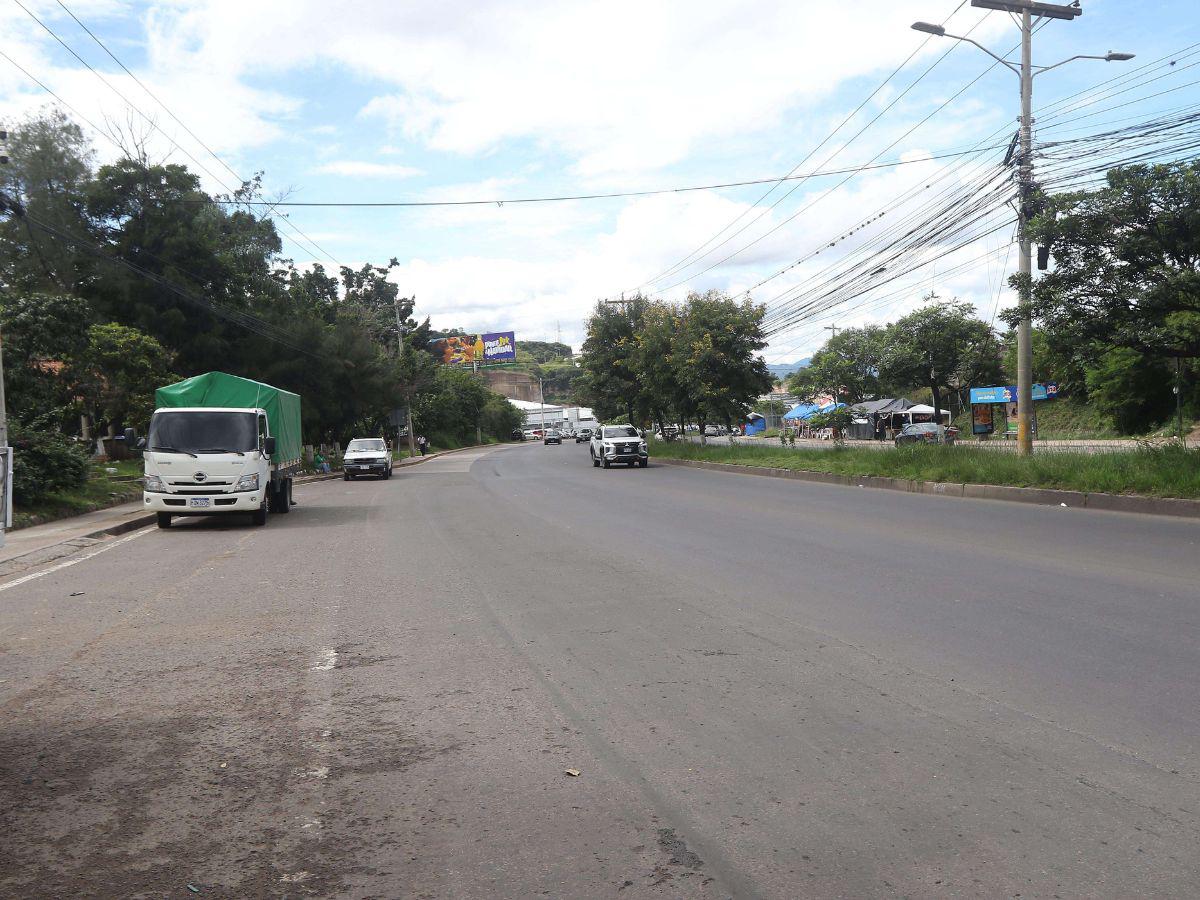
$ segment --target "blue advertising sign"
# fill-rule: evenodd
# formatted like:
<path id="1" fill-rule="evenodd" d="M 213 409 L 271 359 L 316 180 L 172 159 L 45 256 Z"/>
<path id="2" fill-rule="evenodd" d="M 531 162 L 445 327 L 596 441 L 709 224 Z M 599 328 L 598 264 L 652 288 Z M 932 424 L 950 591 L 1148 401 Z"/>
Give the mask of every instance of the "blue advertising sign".
<path id="1" fill-rule="evenodd" d="M 515 337 L 514 332 L 504 332 L 481 335 L 482 347 L 482 356 L 480 361 L 486 363 L 510 362 L 515 361 Z"/>
<path id="2" fill-rule="evenodd" d="M 974 388 L 970 389 L 970 404 L 988 404 L 1015 403 L 1017 399 L 1017 386 L 1009 386 Z M 1054 382 L 1036 383 L 1032 386 L 1034 402 L 1055 399 L 1058 393 L 1058 383 Z"/>

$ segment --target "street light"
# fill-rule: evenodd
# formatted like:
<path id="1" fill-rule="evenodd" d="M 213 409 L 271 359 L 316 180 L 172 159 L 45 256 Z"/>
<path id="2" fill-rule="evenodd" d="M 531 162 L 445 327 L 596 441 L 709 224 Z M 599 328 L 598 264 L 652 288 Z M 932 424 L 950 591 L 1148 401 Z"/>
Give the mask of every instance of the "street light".
<path id="1" fill-rule="evenodd" d="M 1022 455 L 1032 455 L 1032 347 L 1029 311 L 1032 281 L 1031 246 L 1028 227 L 1031 211 L 1028 201 L 1034 189 L 1032 147 L 1032 89 L 1034 77 L 1077 59 L 1096 59 L 1110 62 L 1127 61 L 1134 58 L 1133 54 L 1110 51 L 1104 56 L 1077 55 L 1049 66 L 1035 66 L 1032 61 L 1032 36 L 1035 17 L 1070 21 L 1083 13 L 1079 3 L 1061 5 L 1029 0 L 970 0 L 973 7 L 1012 13 L 1020 15 L 1021 41 L 1021 62 L 1019 66 L 1001 57 L 969 37 L 946 33 L 944 26 L 918 21 L 911 26 L 913 30 L 938 37 L 945 37 L 974 45 L 1020 78 L 1021 91 L 1019 190 L 1018 196 L 1019 256 L 1021 281 L 1019 301 L 1020 315 L 1017 332 L 1018 358 L 1018 452 Z"/>

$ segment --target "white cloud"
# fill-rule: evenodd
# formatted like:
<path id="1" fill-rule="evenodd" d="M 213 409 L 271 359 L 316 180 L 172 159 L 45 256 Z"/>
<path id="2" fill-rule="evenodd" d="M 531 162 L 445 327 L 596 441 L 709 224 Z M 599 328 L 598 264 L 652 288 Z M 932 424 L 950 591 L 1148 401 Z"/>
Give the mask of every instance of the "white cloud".
<path id="1" fill-rule="evenodd" d="M 336 160 L 321 165 L 311 170 L 316 174 L 326 174 L 350 177 L 381 178 L 406 178 L 418 176 L 424 174 L 420 169 L 404 165 L 356 160 Z"/>

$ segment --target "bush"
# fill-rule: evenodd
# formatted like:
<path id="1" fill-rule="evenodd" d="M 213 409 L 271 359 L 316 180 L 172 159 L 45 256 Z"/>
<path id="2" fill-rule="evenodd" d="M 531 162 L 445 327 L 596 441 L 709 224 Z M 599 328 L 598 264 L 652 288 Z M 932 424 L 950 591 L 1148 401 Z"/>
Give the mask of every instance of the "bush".
<path id="1" fill-rule="evenodd" d="M 54 493 L 82 486 L 88 479 L 88 459 L 85 452 L 56 432 L 28 430 L 22 430 L 12 432 L 11 441 L 14 451 L 14 475 L 13 494 L 15 503 L 25 505 L 33 504 Z"/>

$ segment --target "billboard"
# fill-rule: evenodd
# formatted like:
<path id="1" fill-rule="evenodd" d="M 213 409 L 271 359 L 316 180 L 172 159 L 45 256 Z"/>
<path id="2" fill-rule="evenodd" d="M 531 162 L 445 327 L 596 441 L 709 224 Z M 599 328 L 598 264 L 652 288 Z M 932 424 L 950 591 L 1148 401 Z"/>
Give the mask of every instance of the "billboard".
<path id="1" fill-rule="evenodd" d="M 514 362 L 516 358 L 515 353 L 515 339 L 514 332 L 501 332 L 481 335 L 482 347 L 482 357 L 480 361 L 484 363 Z"/>
<path id="2" fill-rule="evenodd" d="M 992 387 L 976 388 L 970 388 L 970 404 L 998 404 L 1015 402 L 1017 395 L 1017 387 L 1009 385 Z M 1036 382 L 1033 386 L 1033 401 L 1051 400 L 1056 398 L 1058 394 L 1058 382 L 1049 382 L 1044 384 Z"/>
<path id="3" fill-rule="evenodd" d="M 499 364 L 516 361 L 514 332 L 496 333 L 447 337 L 431 343 L 431 352 L 445 365 Z"/>

